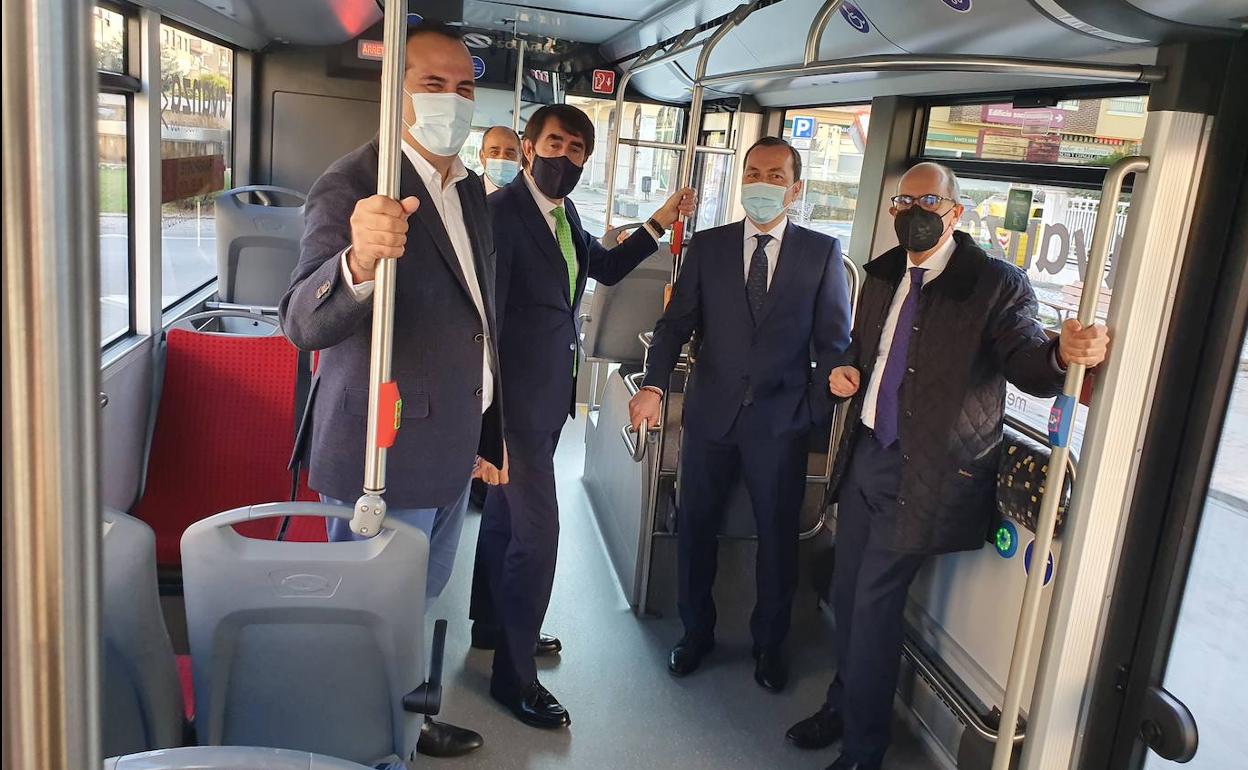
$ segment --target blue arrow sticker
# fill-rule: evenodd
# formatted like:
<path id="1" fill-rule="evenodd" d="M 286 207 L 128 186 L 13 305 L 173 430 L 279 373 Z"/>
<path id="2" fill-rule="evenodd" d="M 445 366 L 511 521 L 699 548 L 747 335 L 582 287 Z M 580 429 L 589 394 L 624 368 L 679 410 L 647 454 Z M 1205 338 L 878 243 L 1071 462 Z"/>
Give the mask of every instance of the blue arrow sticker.
<path id="1" fill-rule="evenodd" d="M 966 13 L 970 11 L 972 7 L 972 0 L 943 0 L 944 3 L 950 8 L 960 13 Z"/>
<path id="2" fill-rule="evenodd" d="M 859 32 L 865 34 L 870 33 L 870 25 L 865 15 L 855 6 L 851 3 L 847 2 L 841 6 L 840 11 L 842 16 L 849 25 Z"/>
<path id="3" fill-rule="evenodd" d="M 1028 545 L 1024 554 L 1024 565 L 1025 573 L 1029 575 L 1035 543 L 1034 538 Z M 1047 561 L 1043 585 L 1047 586 L 1050 582 L 1053 576 L 1054 568 L 1054 559 L 1050 551 Z"/>
<path id="4" fill-rule="evenodd" d="M 474 76 L 474 80 L 479 79 L 485 74 L 486 66 L 484 60 L 479 56 L 473 54 L 472 59 Z"/>

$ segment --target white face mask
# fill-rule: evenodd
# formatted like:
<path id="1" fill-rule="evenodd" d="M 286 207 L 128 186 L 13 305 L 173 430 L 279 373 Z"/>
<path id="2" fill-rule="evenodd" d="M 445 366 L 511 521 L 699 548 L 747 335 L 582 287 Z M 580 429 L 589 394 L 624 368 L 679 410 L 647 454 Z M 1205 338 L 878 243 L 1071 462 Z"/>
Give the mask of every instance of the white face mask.
<path id="1" fill-rule="evenodd" d="M 416 121 L 407 129 L 414 140 L 431 153 L 444 157 L 457 155 L 471 132 L 474 102 L 454 93 L 421 93 L 410 94 Z"/>

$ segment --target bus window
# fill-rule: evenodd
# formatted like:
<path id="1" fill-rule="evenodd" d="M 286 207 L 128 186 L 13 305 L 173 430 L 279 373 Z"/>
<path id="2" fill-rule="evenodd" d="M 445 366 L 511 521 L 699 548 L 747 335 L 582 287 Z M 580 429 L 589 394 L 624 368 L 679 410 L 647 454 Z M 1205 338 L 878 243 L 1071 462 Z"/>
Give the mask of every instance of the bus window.
<path id="1" fill-rule="evenodd" d="M 722 154 L 698 153 L 695 171 L 694 182 L 700 196 L 696 213 L 696 230 L 702 230 L 725 224 L 732 210 L 734 185 L 735 181 L 732 177 L 734 164 L 734 156 Z"/>
<path id="2" fill-rule="evenodd" d="M 1038 318 L 1045 327 L 1055 332 L 1066 319 L 1075 317 L 1082 294 L 1092 286 L 1098 293 L 1098 319 L 1106 320 L 1116 255 L 1124 238 L 1130 195 L 1115 201 L 1113 236 L 1106 273 L 1093 279 L 1085 275 L 1094 224 L 1102 203 L 1099 190 L 1052 183 L 1053 166 L 1108 166 L 1121 157 L 1137 152 L 1145 130 L 1145 97 L 1064 100 L 1049 108 L 1015 108 L 1008 103 L 946 105 L 929 108 L 922 158 L 948 162 L 958 171 L 965 213 L 960 224 L 993 257 L 1011 262 L 1026 271 L 1038 299 Z M 1007 390 L 1007 413 L 1045 432 L 1051 400 L 1034 398 L 1011 386 Z M 996 177 L 1004 168 L 1013 179 L 978 178 L 973 173 L 974 161 L 991 161 Z M 1081 444 L 1087 409 L 1078 407 L 1071 445 L 1077 452 Z"/>
<path id="3" fill-rule="evenodd" d="M 96 6 L 92 15 L 97 69 L 102 75 L 96 115 L 99 203 L 100 316 L 101 347 L 105 346 L 132 333 L 134 300 L 132 277 L 130 199 L 131 195 L 130 148 L 131 90 L 118 85 L 115 78 L 105 83 L 104 76 L 130 75 L 127 59 L 128 40 L 127 19 L 121 12 Z"/>
<path id="4" fill-rule="evenodd" d="M 166 309 L 216 278 L 215 193 L 231 186 L 234 51 L 228 47 L 207 40 L 177 26 L 162 24 L 160 30 L 161 71 L 162 281 L 162 306 Z"/>
<path id="5" fill-rule="evenodd" d="M 838 238 L 843 252 L 848 250 L 869 123 L 870 109 L 869 104 L 828 108 L 799 108 L 786 111 L 782 137 L 794 145 L 802 156 L 804 184 L 802 198 L 790 210 L 790 215 L 795 221 Z"/>

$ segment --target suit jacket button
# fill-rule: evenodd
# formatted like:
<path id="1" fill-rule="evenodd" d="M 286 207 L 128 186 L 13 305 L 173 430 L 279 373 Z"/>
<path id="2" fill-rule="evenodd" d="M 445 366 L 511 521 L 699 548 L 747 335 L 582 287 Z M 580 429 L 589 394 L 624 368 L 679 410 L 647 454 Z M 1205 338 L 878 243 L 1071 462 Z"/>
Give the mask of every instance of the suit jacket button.
<path id="1" fill-rule="evenodd" d="M 576 349 L 576 345 L 577 344 L 573 343 L 569 345 L 569 350 L 571 351 L 575 351 Z"/>
<path id="2" fill-rule="evenodd" d="M 332 287 L 332 282 L 327 280 L 316 289 L 315 296 L 316 299 L 321 299 L 329 292 Z"/>
<path id="3" fill-rule="evenodd" d="M 485 341 L 485 336 L 483 333 L 479 333 L 475 335 L 474 340 L 477 343 L 481 343 Z"/>
<path id="4" fill-rule="evenodd" d="M 483 388 L 480 388 L 476 389 L 475 394 L 478 397 L 482 397 L 484 392 Z"/>

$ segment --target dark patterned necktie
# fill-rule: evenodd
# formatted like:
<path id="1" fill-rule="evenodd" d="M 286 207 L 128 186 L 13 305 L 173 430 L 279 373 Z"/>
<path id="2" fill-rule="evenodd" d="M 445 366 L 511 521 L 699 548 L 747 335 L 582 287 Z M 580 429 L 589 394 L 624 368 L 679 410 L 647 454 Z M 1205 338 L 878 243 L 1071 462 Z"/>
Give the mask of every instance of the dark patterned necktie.
<path id="1" fill-rule="evenodd" d="M 758 323 L 768 290 L 768 258 L 766 252 L 766 246 L 773 240 L 772 236 L 765 234 L 759 234 L 755 236 L 757 243 L 750 262 L 746 284 L 747 297 L 754 322 Z"/>
<path id="2" fill-rule="evenodd" d="M 910 286 L 899 312 L 877 397 L 874 431 L 876 438 L 882 446 L 889 447 L 897 440 L 899 433 L 899 389 L 907 370 L 908 350 L 916 321 L 925 268 L 913 267 L 909 269 Z"/>

